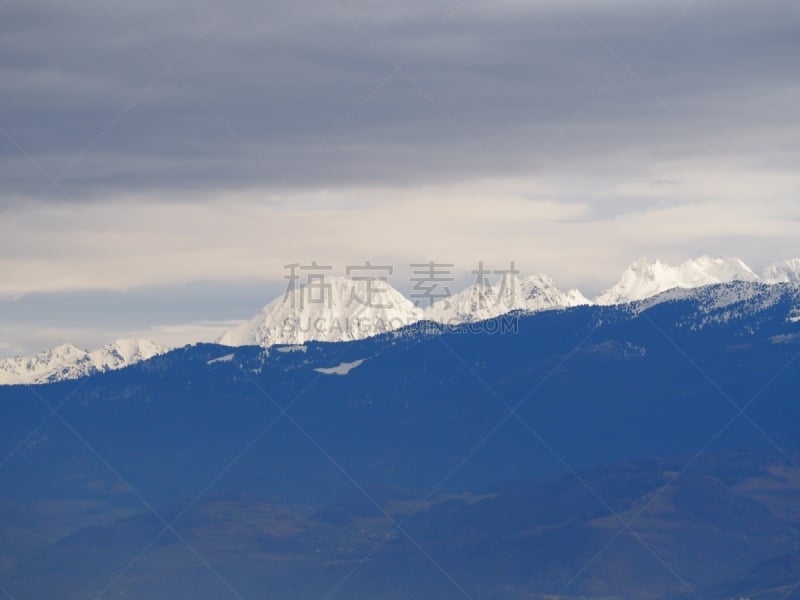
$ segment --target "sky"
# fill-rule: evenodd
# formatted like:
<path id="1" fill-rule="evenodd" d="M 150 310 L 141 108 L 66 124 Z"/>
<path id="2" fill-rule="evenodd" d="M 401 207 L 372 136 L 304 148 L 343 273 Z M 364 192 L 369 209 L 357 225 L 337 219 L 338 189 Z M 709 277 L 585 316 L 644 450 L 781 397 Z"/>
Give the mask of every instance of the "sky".
<path id="1" fill-rule="evenodd" d="M 629 263 L 642 256 L 676 262 L 696 255 L 738 256 L 756 270 L 776 261 L 800 255 L 800 1 L 463 0 L 387 1 L 324 0 L 283 2 L 242 0 L 0 0 L 0 357 L 32 353 L 67 341 L 91 348 L 120 337 L 147 337 L 172 345 L 213 338 L 284 291 L 285 264 L 319 262 L 343 274 L 347 266 L 369 262 L 394 266 L 391 283 L 406 292 L 412 262 L 452 263 L 458 288 L 480 261 L 499 269 L 513 260 L 522 273 L 548 273 L 562 288 L 579 287 L 589 296 L 611 285 Z"/>

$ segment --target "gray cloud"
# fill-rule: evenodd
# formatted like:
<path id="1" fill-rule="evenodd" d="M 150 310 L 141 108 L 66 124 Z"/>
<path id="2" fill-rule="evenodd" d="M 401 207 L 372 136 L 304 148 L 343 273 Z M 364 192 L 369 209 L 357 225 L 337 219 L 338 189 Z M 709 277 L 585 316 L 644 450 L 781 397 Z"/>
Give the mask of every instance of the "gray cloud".
<path id="1" fill-rule="evenodd" d="M 202 190 L 260 186 L 281 188 L 280 178 L 293 187 L 444 182 L 479 176 L 512 176 L 541 172 L 619 171 L 641 168 L 653 162 L 711 156 L 728 161 L 774 158 L 771 168 L 797 168 L 796 151 L 785 139 L 787 126 L 800 120 L 795 58 L 800 50 L 800 10 L 786 1 L 693 3 L 651 46 L 647 46 L 684 9 L 684 3 L 584 2 L 367 2 L 297 2 L 134 2 L 11 1 L 1 9 L 0 67 L 7 91 L 0 100 L 3 127 L 52 176 L 67 167 L 97 136 L 101 139 L 65 174 L 63 188 L 79 199 L 142 190 Z M 48 181 L 14 145 L 0 138 L 5 193 L 36 197 Z M 399 72 L 374 91 L 395 69 L 367 37 L 397 64 L 414 52 Z M 137 102 L 106 134 L 102 132 L 141 94 Z M 176 66 L 153 82 L 165 68 L 158 57 Z M 636 59 L 630 74 L 623 66 Z"/>
<path id="2" fill-rule="evenodd" d="M 239 320 L 250 318 L 269 298 L 284 292 L 283 282 L 261 282 L 231 282 L 223 286 L 214 283 L 202 282 L 176 286 L 151 286 L 122 291 L 98 290 L 55 293 L 32 293 L 16 300 L 0 299 L 0 356 L 30 355 L 45 348 L 68 342 L 87 349 L 99 347 L 116 338 L 139 337 L 158 340 L 163 343 L 178 345 L 192 342 L 213 340 Z"/>
<path id="3" fill-rule="evenodd" d="M 243 319 L 273 296 L 286 262 L 318 260 L 341 266 L 372 260 L 401 266 L 436 259 L 459 264 L 461 283 L 478 259 L 500 265 L 514 259 L 524 272 L 548 272 L 563 286 L 578 286 L 593 294 L 611 283 L 628 262 L 644 254 L 675 261 L 703 253 L 740 256 L 755 267 L 800 253 L 800 143 L 800 88 L 797 84 L 800 8 L 788 1 L 478 0 L 301 0 L 289 2 L 238 0 L 9 0 L 0 6 L 0 301 L 0 355 L 33 350 L 69 339 L 89 346 L 129 333 L 173 341 L 214 334 L 225 320 Z M 158 305 L 161 293 L 186 283 L 172 304 Z"/>

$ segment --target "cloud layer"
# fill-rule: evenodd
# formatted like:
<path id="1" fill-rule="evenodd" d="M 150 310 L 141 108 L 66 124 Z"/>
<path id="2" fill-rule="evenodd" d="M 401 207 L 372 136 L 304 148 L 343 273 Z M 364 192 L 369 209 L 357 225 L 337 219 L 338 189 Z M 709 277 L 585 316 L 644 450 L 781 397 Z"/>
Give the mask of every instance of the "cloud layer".
<path id="1" fill-rule="evenodd" d="M 200 0 L 124 3 L 117 0 L 9 2 L 3 6 L 0 42 L 5 93 L 0 100 L 4 129 L 22 148 L 5 139 L 1 147 L 6 195 L 38 196 L 51 183 L 34 161 L 53 177 L 65 171 L 61 184 L 78 201 L 124 194 L 271 187 L 289 196 L 300 187 L 422 184 L 550 173 L 614 172 L 622 176 L 655 163 L 697 158 L 789 169 L 795 164 L 797 137 L 787 139 L 787 126 L 800 120 L 800 93 L 795 74 L 800 10 L 788 1 L 742 2 L 487 2 L 351 2 L 340 0 L 289 3 Z M 54 186 L 43 196 L 59 199 L 64 195 Z"/>
<path id="2" fill-rule="evenodd" d="M 797 82 L 800 8 L 787 0 L 653 2 L 540 0 L 367 2 L 344 0 L 252 3 L 241 0 L 167 0 L 126 3 L 116 0 L 9 0 L 0 6 L 0 179 L 0 297 L 42 307 L 30 294 L 50 296 L 48 331 L 72 326 L 56 317 L 75 312 L 65 298 L 77 290 L 139 290 L 202 281 L 231 286 L 250 281 L 281 282 L 284 263 L 315 260 L 339 267 L 369 260 L 393 263 L 401 280 L 409 262 L 433 260 L 452 262 L 465 274 L 480 260 L 501 263 L 513 260 L 526 272 L 550 272 L 562 286 L 579 286 L 592 293 L 611 283 L 626 264 L 642 254 L 677 260 L 702 253 L 739 255 L 755 267 L 800 253 L 800 86 Z M 197 323 L 244 316 L 221 308 L 219 315 L 204 311 Z M 185 327 L 188 320 L 174 316 L 157 327 Z M 117 324 L 136 329 L 133 307 Z M 0 326 L 19 341 L 10 316 Z"/>

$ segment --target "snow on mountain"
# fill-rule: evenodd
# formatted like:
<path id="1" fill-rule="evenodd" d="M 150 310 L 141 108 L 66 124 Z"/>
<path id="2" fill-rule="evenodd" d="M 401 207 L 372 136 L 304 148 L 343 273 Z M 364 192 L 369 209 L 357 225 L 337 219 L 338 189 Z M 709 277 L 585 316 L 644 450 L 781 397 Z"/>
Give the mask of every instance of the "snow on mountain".
<path id="1" fill-rule="evenodd" d="M 694 330 L 703 328 L 711 324 L 726 324 L 733 321 L 747 319 L 764 312 L 775 309 L 786 311 L 785 321 L 796 322 L 794 318 L 800 310 L 800 286 L 787 283 L 770 284 L 747 281 L 734 281 L 698 289 L 673 288 L 655 296 L 628 304 L 627 308 L 634 314 L 639 314 L 658 304 L 689 300 L 696 303 L 696 309 L 676 325 Z"/>
<path id="2" fill-rule="evenodd" d="M 97 350 L 91 352 L 78 348 L 71 344 L 64 344 L 52 349 L 43 351 L 31 357 L 23 358 L 19 357 L 0 360 L 0 385 L 46 383 L 78 378 L 95 373 L 118 369 L 169 351 L 167 347 L 147 340 L 121 339 L 108 344 Z"/>
<path id="3" fill-rule="evenodd" d="M 170 348 L 148 340 L 136 339 L 120 339 L 106 345 L 99 349 L 89 353 L 90 358 L 98 371 L 116 370 L 167 352 Z"/>
<path id="4" fill-rule="evenodd" d="M 490 283 L 481 283 L 472 286 L 460 292 L 438 301 L 425 308 L 424 313 L 426 319 L 441 323 L 454 323 L 475 322 L 492 318 L 509 311 L 505 310 L 498 310 L 497 291 Z"/>
<path id="5" fill-rule="evenodd" d="M 531 312 L 556 308 L 564 308 L 590 304 L 591 303 L 578 289 L 571 289 L 566 292 L 561 291 L 550 277 L 540 274 L 519 280 L 519 288 L 522 293 L 522 304 L 521 309 Z"/>
<path id="6" fill-rule="evenodd" d="M 727 303 L 759 309 L 773 302 L 786 287 L 800 297 L 800 257 L 767 266 L 761 279 L 739 259 L 702 257 L 675 266 L 659 261 L 638 260 L 629 266 L 615 285 L 590 302 L 579 290 L 561 291 L 546 274 L 526 277 L 510 276 L 494 284 L 487 282 L 475 285 L 421 310 L 385 281 L 335 277 L 299 286 L 268 304 L 249 321 L 225 333 L 218 341 L 227 346 L 258 345 L 266 347 L 278 344 L 300 349 L 306 341 L 352 341 L 399 329 L 425 319 L 443 324 L 456 324 L 483 321 L 515 311 L 536 312 L 590 304 L 611 305 L 632 303 L 632 311 L 643 310 L 656 303 L 690 297 L 696 288 L 717 284 L 728 284 L 699 295 L 708 311 L 721 310 L 725 315 Z M 0 384 L 28 384 L 53 382 L 121 368 L 166 352 L 169 348 L 146 340 L 120 339 L 91 352 L 65 344 L 30 357 L 0 359 Z M 800 304 L 798 300 L 788 320 L 800 320 Z M 733 282 L 744 282 L 748 285 L 729 285 Z"/>
<path id="7" fill-rule="evenodd" d="M 0 384 L 19 384 L 42 383 L 77 378 L 92 371 L 93 364 L 87 352 L 69 344 L 64 344 L 55 348 L 43 351 L 31 357 L 18 357 L 0 360 Z"/>
<path id="8" fill-rule="evenodd" d="M 800 257 L 776 263 L 769 266 L 765 269 L 762 275 L 762 281 L 769 284 L 787 283 L 800 284 Z"/>
<path id="9" fill-rule="evenodd" d="M 421 320 L 423 316 L 422 311 L 385 281 L 379 280 L 352 279 L 344 277 L 327 277 L 322 281 L 297 286 L 264 307 L 255 317 L 219 337 L 219 344 L 231 346 L 256 345 L 266 347 L 278 344 L 302 344 L 308 341 L 347 341 L 361 339 L 403 327 Z"/>
<path id="10" fill-rule="evenodd" d="M 591 303 L 577 290 L 563 292 L 557 287 L 551 278 L 545 275 L 536 275 L 524 278 L 509 276 L 494 285 L 487 282 L 479 283 L 459 293 L 436 302 L 425 310 L 425 319 L 446 324 L 455 324 L 480 321 L 493 318 L 517 310 L 532 312 L 577 306 Z"/>
<path id="11" fill-rule="evenodd" d="M 314 371 L 327 375 L 347 375 L 350 371 L 364 363 L 365 358 L 354 361 L 341 363 L 337 367 L 322 368 L 315 368 Z"/>
<path id="12" fill-rule="evenodd" d="M 692 289 L 708 285 L 739 281 L 758 281 L 759 277 L 738 258 L 712 258 L 708 256 L 702 256 L 696 259 L 690 259 L 679 265 L 673 266 L 658 260 L 650 262 L 645 257 L 630 265 L 616 284 L 593 300 L 597 305 L 610 305 L 627 303 L 652 297 L 672 288 Z"/>

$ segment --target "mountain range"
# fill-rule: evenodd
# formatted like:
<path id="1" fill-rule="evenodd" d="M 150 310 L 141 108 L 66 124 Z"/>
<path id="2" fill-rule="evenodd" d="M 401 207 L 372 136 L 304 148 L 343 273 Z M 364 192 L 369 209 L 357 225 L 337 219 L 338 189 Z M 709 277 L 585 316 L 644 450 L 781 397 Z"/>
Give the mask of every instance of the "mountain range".
<path id="1" fill-rule="evenodd" d="M 41 352 L 34 356 L 26 358 L 11 358 L 0 361 L 0 384 L 39 384 L 70 379 L 74 379 L 93 374 L 122 368 L 167 352 L 169 347 L 148 340 L 132 339 L 119 339 L 93 351 L 82 350 L 71 344 L 64 344 L 52 349 Z"/>
<path id="2" fill-rule="evenodd" d="M 590 301 L 577 289 L 562 292 L 549 276 L 543 274 L 525 277 L 510 275 L 494 283 L 482 281 L 462 291 L 424 307 L 417 306 L 384 280 L 356 280 L 344 277 L 328 277 L 318 286 L 297 286 L 268 304 L 252 318 L 222 335 L 217 342 L 232 347 L 251 345 L 266 347 L 280 344 L 297 345 L 312 341 L 349 341 L 367 338 L 423 321 L 452 325 L 480 322 L 516 311 L 530 313 L 571 308 L 584 305 L 614 306 L 652 298 L 670 289 L 691 289 L 733 281 L 800 284 L 800 258 L 772 264 L 759 276 L 739 259 L 702 256 L 674 266 L 659 260 L 638 259 L 626 269 L 617 283 Z M 147 340 L 126 339 L 116 341 L 90 353 L 68 343 L 27 358 L 16 357 L 0 360 L 0 384 L 36 384 L 77 378 L 93 373 L 122 368 L 169 350 L 166 346 Z"/>
<path id="3" fill-rule="evenodd" d="M 562 310 L 520 311 L 483 322 L 448 326 L 430 322 L 351 341 L 263 347 L 198 344 L 169 351 L 125 368 L 95 373 L 81 380 L 0 388 L 0 588 L 17 600 L 99 598 L 206 600 L 241 597 L 358 599 L 475 598 L 503 600 L 647 600 L 730 599 L 797 600 L 800 595 L 800 443 L 796 432 L 800 417 L 800 286 L 736 280 L 692 289 L 672 288 L 652 297 L 620 305 L 581 305 Z M 496 324 L 506 321 L 514 327 L 503 333 Z"/>

